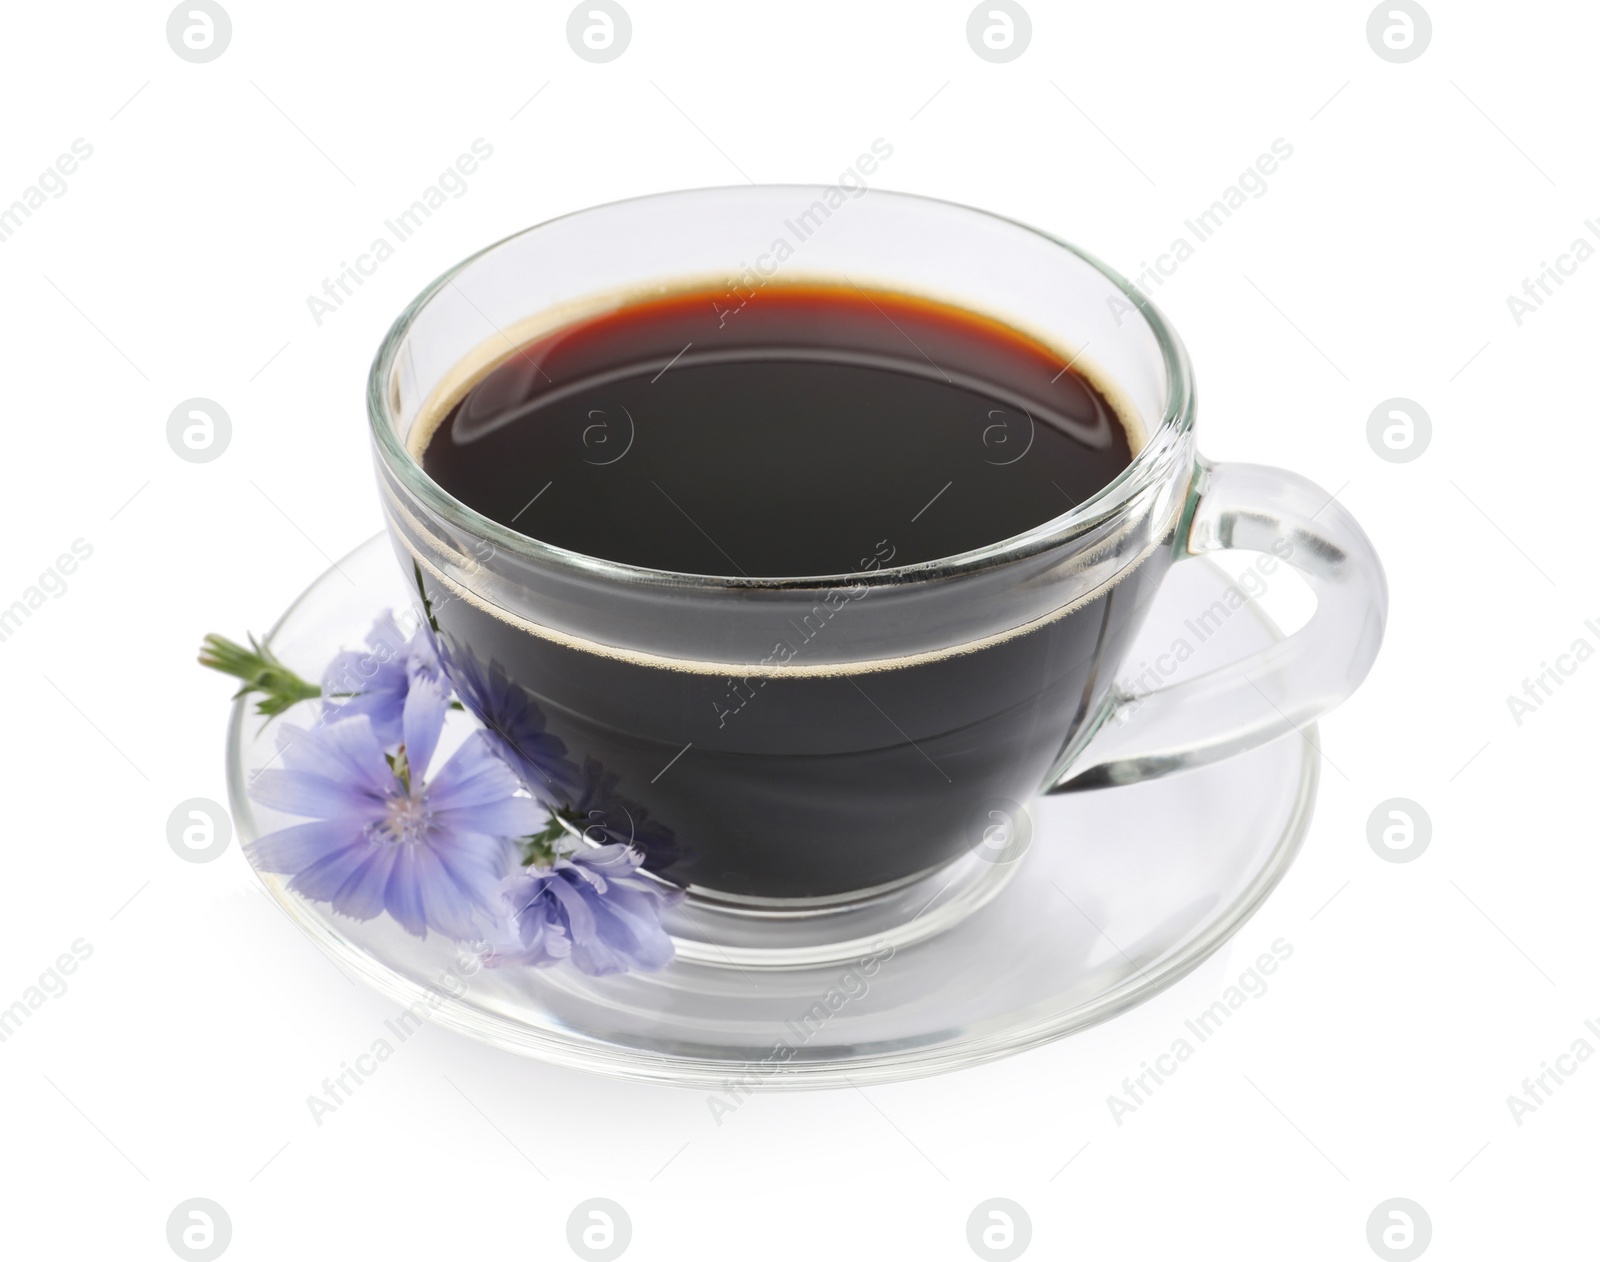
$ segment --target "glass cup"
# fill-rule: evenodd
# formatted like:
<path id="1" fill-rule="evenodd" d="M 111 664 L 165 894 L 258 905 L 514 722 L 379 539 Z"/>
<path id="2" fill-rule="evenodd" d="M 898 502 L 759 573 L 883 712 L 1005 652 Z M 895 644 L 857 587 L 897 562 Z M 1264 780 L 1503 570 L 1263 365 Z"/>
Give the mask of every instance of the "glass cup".
<path id="1" fill-rule="evenodd" d="M 1141 291 L 1083 252 L 1027 226 L 961 205 L 878 190 L 748 185 L 649 196 L 569 214 L 514 235 L 455 266 L 409 305 L 382 343 L 369 376 L 368 407 L 387 529 L 462 700 L 515 747 L 529 790 L 559 812 L 576 839 L 631 842 L 650 870 L 708 906 L 758 917 L 811 916 L 883 900 L 974 856 L 1003 856 L 1034 795 L 1124 784 L 1220 760 L 1304 726 L 1339 703 L 1364 679 L 1381 643 L 1388 597 L 1382 568 L 1365 534 L 1334 498 L 1297 474 L 1249 464 L 1211 464 L 1195 453 L 1195 384 L 1179 338 Z M 415 438 L 487 372 L 533 338 L 663 291 L 716 288 L 738 302 L 791 282 L 848 284 L 936 300 L 1001 321 L 1057 352 L 1110 396 L 1138 445 L 1134 460 L 1104 488 L 1049 522 L 962 554 L 904 566 L 866 540 L 858 572 L 812 577 L 715 577 L 647 569 L 580 554 L 518 534 L 450 496 L 422 470 Z M 1181 560 L 1229 548 L 1266 553 L 1299 572 L 1317 598 L 1305 626 L 1250 657 L 1174 683 L 1162 657 L 1124 687 L 1114 682 L 1166 568 Z"/>

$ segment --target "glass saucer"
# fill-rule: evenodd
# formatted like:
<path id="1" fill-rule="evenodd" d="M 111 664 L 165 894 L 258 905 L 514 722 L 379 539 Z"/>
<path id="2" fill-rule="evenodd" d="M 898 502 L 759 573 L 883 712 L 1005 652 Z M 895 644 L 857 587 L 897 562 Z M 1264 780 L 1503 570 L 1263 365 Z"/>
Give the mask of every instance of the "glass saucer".
<path id="1" fill-rule="evenodd" d="M 557 1064 L 660 1083 L 792 1088 L 891 1081 L 959 1068 L 1051 1041 L 1116 1015 L 1178 980 L 1226 942 L 1261 904 L 1291 864 L 1308 825 L 1318 784 L 1313 728 L 1226 761 L 1141 784 L 1040 798 L 1027 805 L 1032 834 L 1022 855 L 997 864 L 970 855 L 911 890 L 897 890 L 877 904 L 876 919 L 845 929 L 830 951 L 792 951 L 783 918 L 731 917 L 725 909 L 689 900 L 671 924 L 679 956 L 659 973 L 590 978 L 570 966 L 481 968 L 468 949 L 437 936 L 415 939 L 386 917 L 358 923 L 290 892 L 285 878 L 257 872 L 270 894 L 334 961 L 404 1008 L 492 1045 Z M 286 664 L 312 679 L 340 648 L 357 646 L 380 611 L 408 606 L 409 593 L 385 536 L 364 543 L 311 585 L 274 627 L 269 642 Z M 311 722 L 309 703 L 265 724 L 245 702 L 235 702 L 229 731 L 228 776 L 233 819 L 244 842 L 289 821 L 253 805 L 245 794 L 250 774 L 273 760 L 277 724 Z M 1231 580 L 1207 560 L 1195 558 L 1172 568 L 1128 660 L 1138 664 L 1170 648 L 1193 612 L 1211 609 Z M 1245 654 L 1280 636 L 1268 619 L 1249 603 L 1208 635 L 1184 669 L 1205 669 Z"/>

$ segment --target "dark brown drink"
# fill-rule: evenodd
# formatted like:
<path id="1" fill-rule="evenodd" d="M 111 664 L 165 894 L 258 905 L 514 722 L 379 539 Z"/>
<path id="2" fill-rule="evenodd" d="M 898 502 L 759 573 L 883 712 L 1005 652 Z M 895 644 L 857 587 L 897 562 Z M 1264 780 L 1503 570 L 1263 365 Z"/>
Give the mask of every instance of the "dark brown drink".
<path id="1" fill-rule="evenodd" d="M 1102 391 L 1043 346 L 996 322 L 920 299 L 855 288 L 778 285 L 744 301 L 720 291 L 684 292 L 630 304 L 518 348 L 419 433 L 424 471 L 474 510 L 534 539 L 589 556 L 670 573 L 748 578 L 838 576 L 805 617 L 776 622 L 769 658 L 735 676 L 714 663 L 619 656 L 535 632 L 422 580 L 465 700 L 503 731 L 520 715 L 530 787 L 598 838 L 633 840 L 661 876 L 731 895 L 811 899 L 888 884 L 935 868 L 981 840 L 989 802 L 1031 798 L 1061 747 L 1110 686 L 1094 664 L 1119 661 L 1171 552 L 1163 547 L 1089 603 L 1007 637 L 904 659 L 795 671 L 871 591 L 852 576 L 972 552 L 1052 520 L 1117 477 L 1140 445 Z"/>

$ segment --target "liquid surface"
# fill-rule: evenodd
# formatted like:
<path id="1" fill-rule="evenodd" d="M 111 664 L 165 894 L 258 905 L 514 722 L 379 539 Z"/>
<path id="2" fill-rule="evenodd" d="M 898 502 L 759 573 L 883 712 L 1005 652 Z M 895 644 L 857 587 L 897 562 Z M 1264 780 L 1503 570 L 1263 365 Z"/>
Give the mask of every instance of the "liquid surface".
<path id="1" fill-rule="evenodd" d="M 795 577 L 843 574 L 859 569 L 880 540 L 895 540 L 895 565 L 934 560 L 983 547 L 1049 521 L 1109 483 L 1129 464 L 1137 445 L 1101 391 L 1048 349 L 993 321 L 925 300 L 849 287 L 778 285 L 754 291 L 694 291 L 625 306 L 523 346 L 470 388 L 425 441 L 422 467 L 442 488 L 486 516 L 530 537 L 589 556 L 661 570 L 716 576 Z"/>

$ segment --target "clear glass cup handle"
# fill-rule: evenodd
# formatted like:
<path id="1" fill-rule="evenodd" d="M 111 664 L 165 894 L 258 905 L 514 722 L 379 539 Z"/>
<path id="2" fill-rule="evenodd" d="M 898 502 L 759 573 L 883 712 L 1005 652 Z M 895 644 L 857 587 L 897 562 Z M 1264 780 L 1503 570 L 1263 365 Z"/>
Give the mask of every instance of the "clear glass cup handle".
<path id="1" fill-rule="evenodd" d="M 1247 658 L 1139 696 L 1114 686 L 1095 729 L 1085 736 L 1045 792 L 1058 793 L 1130 783 L 1217 761 L 1303 727 L 1334 708 L 1362 682 L 1377 655 L 1384 631 L 1388 600 L 1386 578 L 1374 548 L 1354 518 L 1325 491 L 1299 475 L 1271 467 L 1199 460 L 1188 519 L 1178 555 L 1198 556 L 1226 548 L 1276 553 L 1301 574 L 1316 595 L 1316 610 L 1304 627 Z"/>

